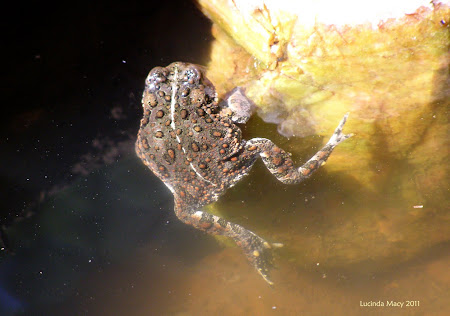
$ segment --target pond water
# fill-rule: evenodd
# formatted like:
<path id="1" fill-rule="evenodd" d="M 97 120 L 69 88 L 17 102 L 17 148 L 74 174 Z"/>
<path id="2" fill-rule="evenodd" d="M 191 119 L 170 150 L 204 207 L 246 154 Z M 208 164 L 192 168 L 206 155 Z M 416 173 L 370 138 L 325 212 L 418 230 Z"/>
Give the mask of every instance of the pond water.
<path id="1" fill-rule="evenodd" d="M 268 286 L 249 264 L 239 248 L 223 246 L 213 238 L 181 223 L 173 214 L 173 203 L 170 191 L 139 162 L 132 152 L 118 162 L 80 178 L 36 207 L 35 215 L 6 229 L 9 246 L 16 254 L 4 257 L 0 263 L 3 312 L 15 310 L 24 315 L 228 315 L 301 315 L 364 315 L 444 315 L 448 308 L 447 298 L 450 276 L 448 270 L 448 244 L 437 245 L 406 261 L 399 259 L 380 262 L 368 256 L 355 263 L 331 266 L 322 250 L 335 245 L 325 242 L 316 253 L 298 254 L 297 249 L 309 250 L 309 246 L 292 244 L 311 234 L 326 234 L 327 230 L 323 223 L 323 204 L 331 206 L 337 221 L 348 212 L 348 208 L 334 206 L 332 185 L 314 193 L 302 186 L 284 188 L 267 177 L 262 166 L 256 166 L 254 172 L 235 191 L 225 195 L 219 206 L 227 211 L 225 216 L 250 227 L 254 226 L 252 212 L 257 208 L 259 213 L 271 219 L 273 227 L 286 230 L 285 249 L 280 249 L 273 275 L 274 287 Z M 257 193 L 263 184 L 252 185 L 264 178 L 276 193 Z M 293 201 L 303 206 L 284 209 L 284 200 Z M 354 245 L 350 241 L 343 252 L 351 252 Z M 270 240 L 273 236 L 268 229 L 264 236 Z M 312 265 L 310 255 L 320 259 Z M 382 302 L 385 306 L 365 306 Z M 248 187 L 244 198 L 239 192 Z M 392 304 L 404 303 L 403 307 Z"/>

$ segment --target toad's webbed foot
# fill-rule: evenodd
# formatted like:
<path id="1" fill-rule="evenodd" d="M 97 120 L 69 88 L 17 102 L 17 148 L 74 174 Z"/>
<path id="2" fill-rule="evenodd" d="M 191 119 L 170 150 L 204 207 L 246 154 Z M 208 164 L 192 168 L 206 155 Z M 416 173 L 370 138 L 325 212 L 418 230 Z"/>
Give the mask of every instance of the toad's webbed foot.
<path id="1" fill-rule="evenodd" d="M 269 276 L 270 271 L 273 266 L 273 249 L 284 246 L 280 243 L 269 243 L 254 233 L 239 225 L 228 221 L 215 215 L 210 214 L 206 212 L 198 210 L 193 210 L 187 211 L 177 207 L 175 211 L 178 218 L 185 223 L 193 226 L 210 234 L 227 236 L 232 238 L 236 243 L 244 252 L 248 259 L 265 281 L 271 285 L 274 285 Z"/>
<path id="2" fill-rule="evenodd" d="M 354 135 L 352 134 L 343 134 L 342 131 L 343 127 L 345 124 L 348 117 L 349 113 L 346 113 L 343 118 L 340 122 L 338 126 L 335 130 L 332 136 L 325 146 L 326 147 L 327 145 L 332 147 L 333 148 L 338 145 L 338 144 Z"/>
<path id="3" fill-rule="evenodd" d="M 253 265 L 258 272 L 270 286 L 274 284 L 270 279 L 270 271 L 273 267 L 273 249 L 278 248 L 284 245 L 280 243 L 269 243 L 262 238 L 250 231 L 245 230 L 235 237 L 236 242 L 244 251 L 248 259 Z"/>
<path id="4" fill-rule="evenodd" d="M 336 146 L 348 138 L 352 136 L 352 134 L 343 134 L 342 130 L 348 116 L 348 112 L 342 119 L 331 138 L 321 150 L 320 150 L 304 164 L 296 169 L 289 153 L 275 145 L 271 140 L 263 138 L 258 138 L 250 139 L 246 144 L 244 156 L 259 154 L 269 171 L 280 181 L 284 183 L 291 184 L 298 183 L 311 176 L 311 174 L 324 164 Z"/>

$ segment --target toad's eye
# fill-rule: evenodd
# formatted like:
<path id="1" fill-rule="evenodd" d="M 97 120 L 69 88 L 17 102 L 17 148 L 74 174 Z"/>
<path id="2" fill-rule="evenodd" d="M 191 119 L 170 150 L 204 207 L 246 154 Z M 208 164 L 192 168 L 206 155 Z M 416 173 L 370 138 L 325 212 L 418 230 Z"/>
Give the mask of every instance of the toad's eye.
<path id="1" fill-rule="evenodd" d="M 147 87 L 150 91 L 154 91 L 159 89 L 159 84 L 164 82 L 167 81 L 167 70 L 164 68 L 160 67 L 156 67 L 150 72 L 146 79 L 146 85 Z"/>
<path id="2" fill-rule="evenodd" d="M 186 69 L 185 74 L 185 80 L 190 84 L 195 84 L 199 83 L 201 77 L 201 73 L 198 68 L 194 67 L 190 67 Z"/>

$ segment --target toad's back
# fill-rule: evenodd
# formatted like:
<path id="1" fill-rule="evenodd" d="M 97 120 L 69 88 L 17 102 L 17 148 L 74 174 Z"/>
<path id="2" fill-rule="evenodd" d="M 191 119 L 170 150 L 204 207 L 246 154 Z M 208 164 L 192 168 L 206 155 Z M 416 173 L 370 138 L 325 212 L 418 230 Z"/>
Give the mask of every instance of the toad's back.
<path id="1" fill-rule="evenodd" d="M 223 191 L 235 182 L 233 176 L 239 164 L 227 164 L 241 148 L 241 131 L 229 118 L 218 115 L 219 108 L 214 87 L 206 78 L 200 68 L 195 65 L 180 63 L 174 63 L 165 68 L 159 67 L 153 69 L 147 78 L 143 98 L 144 115 L 142 119 L 136 149 L 139 156 L 145 163 L 172 191 L 176 195 L 188 205 L 195 206 L 205 205 L 216 200 Z"/>

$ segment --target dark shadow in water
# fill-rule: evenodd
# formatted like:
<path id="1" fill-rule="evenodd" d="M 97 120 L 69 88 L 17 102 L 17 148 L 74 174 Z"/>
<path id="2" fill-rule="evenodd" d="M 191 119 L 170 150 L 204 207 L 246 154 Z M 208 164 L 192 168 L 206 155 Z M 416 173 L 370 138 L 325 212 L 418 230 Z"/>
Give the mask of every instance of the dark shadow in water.
<path id="1" fill-rule="evenodd" d="M 15 254 L 4 258 L 0 264 L 0 300 L 3 306 L 2 315 L 7 315 L 8 310 L 23 310 L 26 316 L 46 309 L 55 304 L 61 304 L 69 297 L 77 295 L 79 282 L 97 274 L 101 275 L 103 270 L 125 262 L 134 256 L 137 250 L 150 243 L 156 245 L 155 253 L 161 256 L 171 257 L 173 262 L 180 261 L 191 265 L 207 254 L 219 249 L 217 243 L 210 237 L 183 224 L 174 216 L 172 193 L 135 157 L 129 157 L 110 167 L 101 169 L 77 181 L 40 205 L 36 211 L 36 215 L 23 221 L 7 230 L 11 247 Z"/>
<path id="2" fill-rule="evenodd" d="M 126 2 L 104 1 L 76 1 L 68 6 L 56 3 L 26 2 L 11 2 L 4 20 L 6 24 L 3 53 L 7 55 L 3 70 L 7 83 L 3 96 L 5 107 L 2 116 L 1 132 L 0 197 L 3 203 L 0 213 L 0 315 L 10 315 L 16 310 L 25 309 L 25 315 L 33 315 L 77 293 L 77 284 L 90 273 L 100 273 L 104 268 L 129 259 L 136 250 L 151 241 L 158 245 L 158 253 L 194 261 L 215 244 L 211 239 L 178 222 L 173 213 L 173 201 L 169 190 L 145 168 L 135 156 L 133 147 L 142 111 L 140 100 L 145 78 L 151 68 L 180 60 L 206 64 L 211 38 L 209 20 L 197 9 L 194 1 L 130 1 Z"/>

